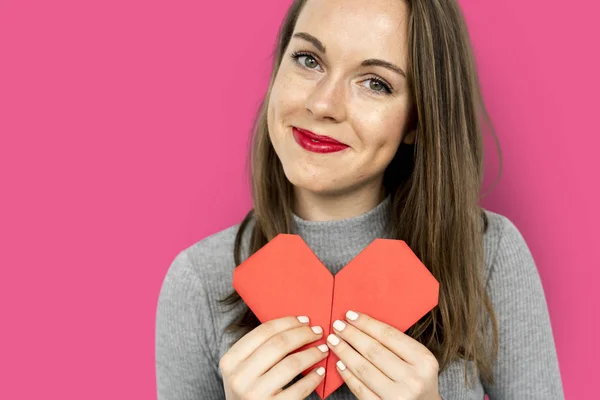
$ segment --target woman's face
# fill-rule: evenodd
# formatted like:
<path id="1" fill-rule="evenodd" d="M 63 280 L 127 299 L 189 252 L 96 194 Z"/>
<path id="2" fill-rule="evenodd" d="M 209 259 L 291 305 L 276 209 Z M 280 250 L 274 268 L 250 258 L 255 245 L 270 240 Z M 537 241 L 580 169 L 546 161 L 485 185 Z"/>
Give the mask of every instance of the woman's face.
<path id="1" fill-rule="evenodd" d="M 288 179 L 295 187 L 321 194 L 345 193 L 367 185 L 379 184 L 401 141 L 412 143 L 415 135 L 402 136 L 408 116 L 409 102 L 408 82 L 404 75 L 407 63 L 407 8 L 403 1 L 377 0 L 308 0 L 298 20 L 292 38 L 274 80 L 268 106 L 268 125 L 270 138 Z M 346 146 L 327 148 L 323 140 L 317 142 L 295 135 L 294 127 L 337 140 Z M 363 64 L 364 60 L 382 60 L 369 63 Z"/>

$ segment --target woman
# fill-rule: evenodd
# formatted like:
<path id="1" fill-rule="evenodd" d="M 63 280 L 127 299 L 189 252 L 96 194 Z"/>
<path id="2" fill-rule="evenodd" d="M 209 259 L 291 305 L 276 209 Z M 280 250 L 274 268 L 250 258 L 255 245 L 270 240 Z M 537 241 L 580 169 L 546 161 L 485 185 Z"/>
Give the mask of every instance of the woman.
<path id="1" fill-rule="evenodd" d="M 321 368 L 299 375 L 333 351 L 340 359 L 338 370 L 346 383 L 332 394 L 330 399 L 482 399 L 486 392 L 491 399 L 563 399 L 563 391 L 545 297 L 532 255 L 516 226 L 508 218 L 479 207 L 482 172 L 482 141 L 479 117 L 485 114 L 467 30 L 459 8 L 454 0 L 295 0 L 279 32 L 271 81 L 255 125 L 252 158 L 253 209 L 242 223 L 212 235 L 178 254 L 165 277 L 158 304 L 156 348 L 159 399 L 318 399 L 314 390 L 328 372 Z M 290 316 L 261 324 L 232 289 L 232 269 L 280 233 L 298 233 L 334 275 L 376 237 L 403 239 L 440 282 L 439 305 L 403 334 L 368 316 L 350 309 L 346 321 L 336 322 L 327 346 L 314 347 L 292 354 L 297 349 L 322 337 L 322 331 L 301 316 Z"/>

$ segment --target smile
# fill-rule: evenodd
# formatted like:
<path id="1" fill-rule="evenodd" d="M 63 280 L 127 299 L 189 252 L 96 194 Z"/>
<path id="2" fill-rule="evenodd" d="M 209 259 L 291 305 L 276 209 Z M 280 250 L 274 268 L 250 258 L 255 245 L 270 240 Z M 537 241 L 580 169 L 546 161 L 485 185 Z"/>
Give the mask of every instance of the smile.
<path id="1" fill-rule="evenodd" d="M 349 146 L 329 137 L 315 134 L 309 131 L 293 127 L 293 134 L 296 141 L 305 150 L 317 153 L 329 153 L 341 151 L 349 147 Z"/>

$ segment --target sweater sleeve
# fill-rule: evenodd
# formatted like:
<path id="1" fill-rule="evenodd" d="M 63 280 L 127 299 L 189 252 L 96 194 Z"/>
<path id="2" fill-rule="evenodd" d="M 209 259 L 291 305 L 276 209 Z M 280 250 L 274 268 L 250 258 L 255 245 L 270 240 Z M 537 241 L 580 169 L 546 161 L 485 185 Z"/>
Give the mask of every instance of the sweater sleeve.
<path id="1" fill-rule="evenodd" d="M 491 400 L 526 399 L 560 399 L 564 399 L 563 390 L 554 339 L 545 296 L 540 277 L 530 250 L 518 228 L 507 217 L 501 216 L 504 224 L 496 254 L 488 276 L 488 289 L 497 314 L 499 333 L 499 349 L 498 358 L 494 366 L 495 384 L 483 386 Z"/>
<path id="2" fill-rule="evenodd" d="M 214 355 L 216 350 L 211 311 L 207 294 L 200 276 L 194 269 L 185 251 L 183 251 L 175 258 L 167 272 L 161 287 L 157 305 L 155 346 L 156 356 L 156 373 L 158 400 L 184 400 L 221 399 L 225 398 L 222 382 L 218 373 L 218 362 Z"/>

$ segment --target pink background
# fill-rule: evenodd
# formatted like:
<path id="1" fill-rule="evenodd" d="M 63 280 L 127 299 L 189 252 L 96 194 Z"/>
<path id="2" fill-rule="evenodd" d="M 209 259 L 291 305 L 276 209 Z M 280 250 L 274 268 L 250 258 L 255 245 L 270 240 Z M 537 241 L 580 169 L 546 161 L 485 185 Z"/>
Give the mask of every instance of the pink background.
<path id="1" fill-rule="evenodd" d="M 2 327 L 0 331 L 0 399 L 155 399 L 154 328 L 157 296 L 168 266 L 178 252 L 202 238 L 238 222 L 251 206 L 244 171 L 248 131 L 269 74 L 271 50 L 277 28 L 289 1 L 266 0 L 225 2 L 185 1 L 2 1 L 0 7 L 0 300 Z M 599 351 L 597 310 L 600 255 L 597 230 L 600 220 L 598 183 L 598 104 L 600 60 L 596 48 L 600 33 L 597 1 L 579 1 L 569 6 L 557 0 L 497 1 L 462 0 L 473 38 L 485 98 L 501 141 L 505 169 L 499 184 L 485 199 L 483 206 L 512 218 L 523 233 L 535 257 L 546 290 L 567 398 L 584 398 L 595 385 Z M 487 137 L 486 189 L 497 179 L 498 164 L 493 141 Z"/>

